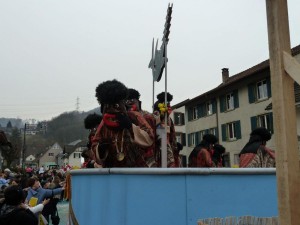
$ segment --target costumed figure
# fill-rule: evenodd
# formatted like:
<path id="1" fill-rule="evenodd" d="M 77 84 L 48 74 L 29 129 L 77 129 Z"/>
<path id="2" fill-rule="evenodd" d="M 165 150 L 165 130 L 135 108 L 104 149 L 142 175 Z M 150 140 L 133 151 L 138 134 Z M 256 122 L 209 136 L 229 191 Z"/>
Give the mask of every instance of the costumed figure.
<path id="1" fill-rule="evenodd" d="M 225 154 L 225 149 L 222 145 L 218 144 L 215 144 L 213 147 L 212 157 L 213 167 L 223 167 L 223 157 L 222 159 L 224 152 Z"/>
<path id="2" fill-rule="evenodd" d="M 87 145 L 87 149 L 84 150 L 81 155 L 84 159 L 84 162 L 82 166 L 84 168 L 94 168 L 94 165 L 95 161 L 91 158 L 93 157 L 92 146 L 92 140 L 96 132 L 97 128 L 101 122 L 102 120 L 102 116 L 95 113 L 91 114 L 89 114 L 84 120 L 84 124 L 85 128 L 89 130 L 88 141 Z"/>
<path id="3" fill-rule="evenodd" d="M 130 88 L 128 90 L 128 95 L 126 101 L 126 107 L 129 112 L 140 112 L 141 114 L 151 127 L 154 136 L 155 138 L 156 130 L 156 122 L 155 118 L 152 113 L 143 110 L 142 111 L 140 98 L 140 94 L 137 90 Z M 155 142 L 154 140 L 152 145 L 145 149 L 144 154 L 144 158 L 147 163 L 148 166 L 149 164 L 149 167 L 157 167 L 157 162 L 155 161 L 155 157 L 154 153 L 155 149 Z"/>
<path id="4" fill-rule="evenodd" d="M 248 142 L 244 147 L 240 153 L 240 160 L 239 167 L 259 167 L 263 168 L 270 167 L 276 167 L 275 154 L 275 152 L 269 148 L 266 147 L 266 142 L 271 139 L 271 134 L 266 128 L 260 127 L 262 128 L 257 128 L 252 131 L 250 135 L 250 138 Z"/>
<path id="5" fill-rule="evenodd" d="M 92 147 L 96 163 L 104 167 L 149 167 L 144 158 L 144 152 L 148 147 L 152 146 L 154 137 L 151 127 L 149 125 L 140 113 L 136 111 L 131 111 L 127 112 L 125 103 L 128 93 L 127 87 L 122 83 L 116 80 L 110 80 L 99 84 L 96 90 L 96 97 L 101 106 L 103 113 L 103 117 L 102 121 L 98 127 L 92 142 Z"/>
<path id="6" fill-rule="evenodd" d="M 161 93 L 157 95 L 157 100 L 154 105 L 154 110 L 153 115 L 155 116 L 156 122 L 156 129 L 164 129 L 166 125 L 167 127 L 167 167 L 179 167 L 181 164 L 179 156 L 179 152 L 177 149 L 177 144 L 174 124 L 171 118 L 170 119 L 170 115 L 172 111 L 170 104 L 174 96 L 167 92 L 167 102 L 165 105 L 165 92 Z M 162 148 L 161 139 L 159 132 L 156 132 L 155 154 L 157 163 L 160 168 L 161 166 L 161 152 Z M 165 115 L 167 115 L 167 124 L 165 124 Z"/>
<path id="7" fill-rule="evenodd" d="M 212 134 L 205 134 L 202 139 L 200 143 L 193 150 L 190 154 L 189 157 L 189 167 L 216 167 L 216 164 L 218 164 L 218 161 L 214 162 L 212 158 L 213 156 L 213 147 L 217 142 L 218 140 L 216 136 Z"/>

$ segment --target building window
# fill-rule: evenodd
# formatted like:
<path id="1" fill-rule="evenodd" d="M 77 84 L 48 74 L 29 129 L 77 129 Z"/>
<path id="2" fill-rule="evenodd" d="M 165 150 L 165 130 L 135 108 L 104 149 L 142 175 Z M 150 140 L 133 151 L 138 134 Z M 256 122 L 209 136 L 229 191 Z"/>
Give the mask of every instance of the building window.
<path id="1" fill-rule="evenodd" d="M 54 156 L 54 153 L 48 153 L 48 156 Z"/>
<path id="2" fill-rule="evenodd" d="M 241 139 L 241 128 L 240 121 L 235 121 L 233 122 L 232 122 L 224 124 L 221 125 L 222 131 L 222 141 L 235 141 L 233 140 Z"/>
<path id="3" fill-rule="evenodd" d="M 273 132 L 273 116 L 272 112 L 270 113 L 264 114 L 256 116 L 250 118 L 251 120 L 251 129 L 253 130 L 258 127 L 263 127 L 270 131 L 272 134 Z"/>
<path id="4" fill-rule="evenodd" d="M 231 94 L 227 94 L 226 97 L 226 110 L 229 110 L 234 109 L 234 98 L 233 93 L 229 93 Z"/>
<path id="5" fill-rule="evenodd" d="M 267 78 L 256 83 L 252 83 L 248 85 L 248 95 L 249 103 L 253 103 L 257 101 L 263 100 L 271 97 L 271 84 L 269 76 L 268 78 Z"/>
<path id="6" fill-rule="evenodd" d="M 194 120 L 198 118 L 197 115 L 197 108 L 195 107 L 193 107 L 192 112 L 192 119 Z"/>
<path id="7" fill-rule="evenodd" d="M 207 102 L 206 105 L 206 109 L 207 115 L 212 115 L 213 113 L 213 107 L 212 102 Z"/>
<path id="8" fill-rule="evenodd" d="M 184 119 L 184 113 L 182 113 L 174 112 L 174 124 L 177 125 L 183 125 L 185 124 Z"/>
<path id="9" fill-rule="evenodd" d="M 74 153 L 73 157 L 74 155 L 74 158 L 81 158 L 81 153 Z"/>
<path id="10" fill-rule="evenodd" d="M 209 131 L 209 133 L 214 135 L 217 136 L 218 136 L 217 133 L 217 128 L 210 128 Z"/>
<path id="11" fill-rule="evenodd" d="M 268 81 L 264 80 L 257 83 L 257 99 L 260 100 L 268 98 L 267 83 L 267 82 Z"/>
<path id="12" fill-rule="evenodd" d="M 240 160 L 239 154 L 234 154 L 234 164 L 236 168 L 239 164 Z"/>
<path id="13" fill-rule="evenodd" d="M 229 110 L 232 110 L 239 107 L 239 101 L 238 94 L 238 90 L 237 90 L 232 91 L 232 92 L 222 96 L 220 96 L 220 112 L 225 112 Z"/>
<path id="14" fill-rule="evenodd" d="M 196 146 L 196 134 L 198 133 L 192 133 L 188 134 L 188 146 L 189 146 L 193 147 Z"/>
<path id="15" fill-rule="evenodd" d="M 224 168 L 225 167 L 231 167 L 230 162 L 230 154 L 228 153 L 224 153 L 222 159 Z"/>
<path id="16" fill-rule="evenodd" d="M 176 142 L 182 143 L 181 142 L 181 135 L 182 134 L 178 133 L 176 135 Z"/>

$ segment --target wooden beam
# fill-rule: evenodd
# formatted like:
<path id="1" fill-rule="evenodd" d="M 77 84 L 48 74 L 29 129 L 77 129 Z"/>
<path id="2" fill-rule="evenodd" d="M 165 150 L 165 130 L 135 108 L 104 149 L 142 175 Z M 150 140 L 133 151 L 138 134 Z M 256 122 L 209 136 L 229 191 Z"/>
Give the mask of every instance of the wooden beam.
<path id="1" fill-rule="evenodd" d="M 284 68 L 285 70 L 292 78 L 294 80 L 299 84 L 300 84 L 300 63 L 288 53 L 284 51 L 283 54 Z"/>
<path id="2" fill-rule="evenodd" d="M 267 12 L 268 32 L 270 59 L 271 80 L 272 86 L 272 99 L 274 120 L 274 127 L 276 150 L 276 170 L 278 197 L 279 220 L 279 224 L 286 225 L 298 225 L 300 220 L 300 177 L 297 132 L 297 127 L 294 90 L 294 80 L 285 72 L 283 52 L 291 53 L 288 17 L 287 0 L 266 0 Z"/>

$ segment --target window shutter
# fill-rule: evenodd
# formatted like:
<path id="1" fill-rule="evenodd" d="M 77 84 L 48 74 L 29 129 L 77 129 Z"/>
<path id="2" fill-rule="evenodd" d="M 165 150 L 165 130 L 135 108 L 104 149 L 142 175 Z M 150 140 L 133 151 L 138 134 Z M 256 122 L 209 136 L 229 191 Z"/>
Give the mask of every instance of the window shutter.
<path id="1" fill-rule="evenodd" d="M 248 87 L 248 93 L 249 103 L 254 103 L 256 99 L 255 98 L 255 84 L 251 83 L 253 84 L 249 84 Z"/>
<path id="2" fill-rule="evenodd" d="M 267 90 L 269 99 L 271 96 L 272 98 L 271 89 L 271 81 L 269 76 L 266 80 L 267 86 Z"/>
<path id="3" fill-rule="evenodd" d="M 179 123 L 179 118 L 180 114 L 175 112 L 174 115 L 174 121 L 175 125 L 178 125 Z"/>
<path id="4" fill-rule="evenodd" d="M 212 112 L 213 114 L 217 112 L 217 103 L 215 98 L 212 102 Z"/>
<path id="5" fill-rule="evenodd" d="M 198 111 L 198 118 L 200 118 L 206 116 L 206 109 L 205 104 L 201 104 L 197 106 L 198 110 L 197 113 Z"/>
<path id="6" fill-rule="evenodd" d="M 191 134 L 188 134 L 188 146 L 191 146 Z"/>
<path id="7" fill-rule="evenodd" d="M 186 146 L 186 134 L 184 133 L 182 133 L 181 136 L 182 143 L 180 143 L 184 146 Z"/>
<path id="8" fill-rule="evenodd" d="M 235 124 L 236 137 L 237 139 L 241 139 L 241 125 L 240 121 L 236 121 Z"/>
<path id="9" fill-rule="evenodd" d="M 222 124 L 221 126 L 222 130 L 222 141 L 226 142 L 225 141 L 227 140 L 226 136 L 227 138 L 226 129 L 226 124 Z"/>
<path id="10" fill-rule="evenodd" d="M 196 147 L 199 143 L 199 140 L 200 132 L 196 132 L 194 133 L 195 137 L 195 145 Z"/>
<path id="11" fill-rule="evenodd" d="M 270 127 L 270 131 L 273 135 L 274 131 L 273 120 L 273 113 L 271 112 L 269 113 Z"/>
<path id="12" fill-rule="evenodd" d="M 193 107 L 190 107 L 188 110 L 188 121 L 191 121 L 192 119 L 193 111 Z"/>
<path id="13" fill-rule="evenodd" d="M 181 118 L 182 125 L 185 125 L 185 118 L 184 113 L 182 113 L 180 114 Z"/>
<path id="14" fill-rule="evenodd" d="M 253 131 L 256 127 L 257 129 L 257 117 L 255 116 L 250 118 L 251 122 L 251 131 Z"/>
<path id="15" fill-rule="evenodd" d="M 206 129 L 205 132 L 205 134 L 209 134 L 209 129 Z"/>
<path id="16" fill-rule="evenodd" d="M 220 112 L 224 112 L 225 110 L 225 95 L 221 96 L 220 97 Z"/>
<path id="17" fill-rule="evenodd" d="M 239 101 L 238 90 L 234 90 L 233 92 L 234 100 L 234 108 L 239 108 Z"/>

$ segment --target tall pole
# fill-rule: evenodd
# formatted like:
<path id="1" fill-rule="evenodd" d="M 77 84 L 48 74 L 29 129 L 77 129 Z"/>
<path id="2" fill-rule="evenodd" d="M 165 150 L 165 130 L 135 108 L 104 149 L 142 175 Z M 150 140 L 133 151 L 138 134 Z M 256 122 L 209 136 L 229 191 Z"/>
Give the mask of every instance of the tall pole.
<path id="1" fill-rule="evenodd" d="M 287 0 L 266 0 L 268 31 L 271 77 L 273 113 L 274 117 L 276 149 L 276 170 L 279 216 L 279 224 L 286 225 L 298 225 L 300 222 L 300 194 L 299 190 L 300 184 L 300 177 L 297 134 L 294 86 L 294 81 L 286 71 L 286 65 L 284 56 L 289 55 L 288 59 L 292 59 L 291 54 Z M 297 72 L 299 76 L 300 71 Z"/>
<path id="2" fill-rule="evenodd" d="M 22 170 L 26 169 L 25 168 L 25 160 L 26 144 L 26 129 L 27 125 L 25 122 L 24 129 L 24 135 L 23 144 L 21 161 Z"/>

